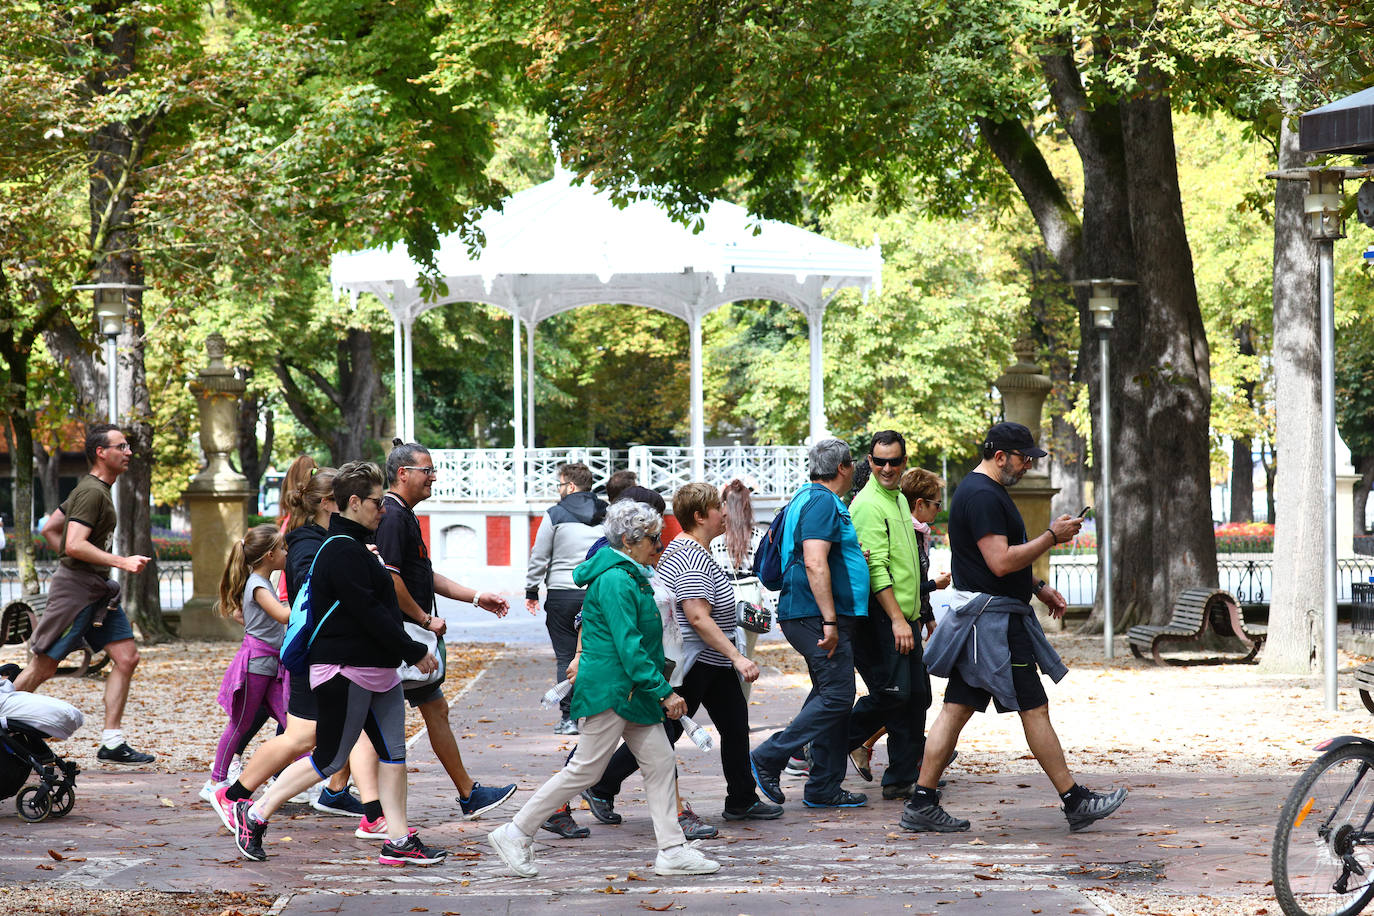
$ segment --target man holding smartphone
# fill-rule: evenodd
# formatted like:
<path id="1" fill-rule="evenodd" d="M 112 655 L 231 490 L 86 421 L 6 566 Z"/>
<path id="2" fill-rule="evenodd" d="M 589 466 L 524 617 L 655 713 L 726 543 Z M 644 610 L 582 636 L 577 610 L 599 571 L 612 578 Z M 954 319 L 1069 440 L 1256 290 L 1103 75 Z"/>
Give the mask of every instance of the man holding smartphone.
<path id="1" fill-rule="evenodd" d="M 993 426 L 984 439 L 981 464 L 959 484 L 951 503 L 949 527 L 952 572 L 959 603 L 938 627 L 925 653 L 930 673 L 949 677 L 944 704 L 927 738 L 919 780 L 901 820 L 902 828 L 913 831 L 955 832 L 968 830 L 971 822 L 951 816 L 939 805 L 938 782 L 966 722 L 994 701 L 998 712 L 1018 712 L 1029 748 L 1058 792 L 1071 831 L 1076 832 L 1115 811 L 1127 796 L 1124 788 L 1103 795 L 1083 788 L 1072 778 L 1050 716 L 1041 670 L 1057 683 L 1068 671 L 1048 641 L 1028 601 L 1037 596 L 1056 619 L 1063 617 L 1067 601 L 1057 590 L 1034 578 L 1030 567 L 1040 555 L 1077 535 L 1083 518 L 1062 515 L 1032 538 L 1006 488 L 1015 485 L 1046 452 L 1037 446 L 1028 427 L 1007 421 Z"/>

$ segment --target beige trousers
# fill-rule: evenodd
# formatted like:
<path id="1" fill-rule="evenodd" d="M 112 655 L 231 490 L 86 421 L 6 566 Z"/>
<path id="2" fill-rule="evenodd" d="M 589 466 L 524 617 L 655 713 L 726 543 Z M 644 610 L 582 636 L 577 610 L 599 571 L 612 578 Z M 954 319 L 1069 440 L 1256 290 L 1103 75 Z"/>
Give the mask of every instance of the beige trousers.
<path id="1" fill-rule="evenodd" d="M 676 759 L 662 724 L 642 725 L 629 722 L 610 710 L 582 719 L 579 725 L 580 735 L 575 753 L 562 770 L 541 786 L 512 819 L 513 824 L 524 835 L 533 837 L 548 817 L 599 780 L 622 737 L 639 763 L 659 849 L 683 844 L 686 840 L 677 819 Z"/>

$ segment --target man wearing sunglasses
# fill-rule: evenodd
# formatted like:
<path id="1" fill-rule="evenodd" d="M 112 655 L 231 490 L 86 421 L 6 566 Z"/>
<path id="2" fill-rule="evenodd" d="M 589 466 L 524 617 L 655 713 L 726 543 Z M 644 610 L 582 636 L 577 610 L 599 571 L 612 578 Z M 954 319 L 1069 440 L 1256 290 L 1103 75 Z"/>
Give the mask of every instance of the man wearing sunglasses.
<path id="1" fill-rule="evenodd" d="M 961 730 L 975 712 L 985 711 L 991 699 L 999 712 L 1018 712 L 1029 748 L 1057 791 L 1072 833 L 1117 810 L 1127 795 L 1123 787 L 1105 795 L 1089 791 L 1074 781 L 1050 718 L 1041 670 L 1057 683 L 1068 671 L 1050 645 L 1029 602 L 1032 596 L 1039 597 L 1057 620 L 1067 608 L 1061 593 L 1031 575 L 1033 561 L 1057 544 L 1069 541 L 1078 533 L 1083 519 L 1062 515 L 1031 538 L 1008 492 L 1046 452 L 1037 446 L 1028 427 L 1007 421 L 993 426 L 984 439 L 981 464 L 958 484 L 950 508 L 949 535 L 956 602 L 941 622 L 925 651 L 930 673 L 949 678 L 942 708 L 928 736 L 920 777 L 901 820 L 902 828 L 913 831 L 954 832 L 969 830 L 971 822 L 950 816 L 939 804 L 938 781 L 954 749 Z"/>
<path id="2" fill-rule="evenodd" d="M 883 430 L 874 435 L 868 459 L 873 474 L 851 504 L 850 510 L 859 540 L 866 552 L 870 581 L 867 620 L 858 621 L 854 631 L 854 665 L 868 686 L 868 694 L 856 701 L 850 717 L 847 752 L 855 749 L 883 727 L 887 730 L 888 765 L 881 784 L 885 800 L 910 798 L 919 772 L 924 751 L 926 711 L 930 704 L 930 686 L 923 662 L 921 628 L 934 625 L 934 617 L 922 620 L 920 559 L 908 503 L 900 487 L 907 460 L 904 437 L 894 430 Z"/>

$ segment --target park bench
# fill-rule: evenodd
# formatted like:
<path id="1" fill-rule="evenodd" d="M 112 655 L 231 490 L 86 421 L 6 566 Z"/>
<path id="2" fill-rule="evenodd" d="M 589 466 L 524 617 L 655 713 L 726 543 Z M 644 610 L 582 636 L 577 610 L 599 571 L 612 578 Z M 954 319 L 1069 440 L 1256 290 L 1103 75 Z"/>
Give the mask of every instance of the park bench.
<path id="1" fill-rule="evenodd" d="M 1355 684 L 1360 694 L 1363 703 L 1369 712 L 1374 713 L 1374 662 L 1369 662 L 1356 668 L 1354 674 Z"/>
<path id="2" fill-rule="evenodd" d="M 1267 627 L 1246 624 L 1240 606 L 1229 592 L 1215 588 L 1192 588 L 1183 591 L 1176 601 L 1170 621 L 1163 626 L 1143 625 L 1132 627 L 1127 635 L 1131 650 L 1136 657 L 1144 659 L 1147 650 L 1157 665 L 1168 664 L 1160 652 L 1167 644 L 1188 642 L 1202 638 L 1209 625 L 1218 636 L 1235 637 L 1247 645 L 1248 653 L 1239 661 L 1248 662 L 1255 658 L 1267 637 Z"/>
<path id="3" fill-rule="evenodd" d="M 32 653 L 29 641 L 40 617 L 46 609 L 47 595 L 43 593 L 23 596 L 10 602 L 0 614 L 0 645 L 21 645 L 25 646 L 26 660 Z M 56 676 L 80 677 L 100 670 L 108 661 L 108 655 L 102 650 L 95 652 L 84 641 L 74 654 L 79 656 L 80 661 L 73 665 L 58 667 Z"/>

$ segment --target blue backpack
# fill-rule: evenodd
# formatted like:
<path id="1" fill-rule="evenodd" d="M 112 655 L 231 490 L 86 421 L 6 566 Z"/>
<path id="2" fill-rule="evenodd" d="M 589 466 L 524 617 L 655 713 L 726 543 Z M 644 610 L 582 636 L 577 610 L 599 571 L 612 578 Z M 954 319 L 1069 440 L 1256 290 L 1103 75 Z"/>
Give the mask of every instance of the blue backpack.
<path id="1" fill-rule="evenodd" d="M 786 570 L 792 562 L 794 551 L 795 512 L 792 521 L 788 522 L 788 513 L 796 504 L 799 510 L 806 500 L 799 504 L 796 496 L 777 512 L 755 553 L 753 564 L 753 572 L 764 588 L 773 591 L 781 591 Z"/>
<path id="2" fill-rule="evenodd" d="M 290 673 L 299 676 L 307 675 L 309 667 L 309 651 L 319 630 L 339 604 L 337 600 L 318 620 L 311 598 L 311 581 L 315 564 L 329 542 L 346 537 L 346 535 L 334 535 L 325 540 L 312 561 L 306 577 L 300 586 L 292 605 L 280 652 L 281 661 Z"/>

